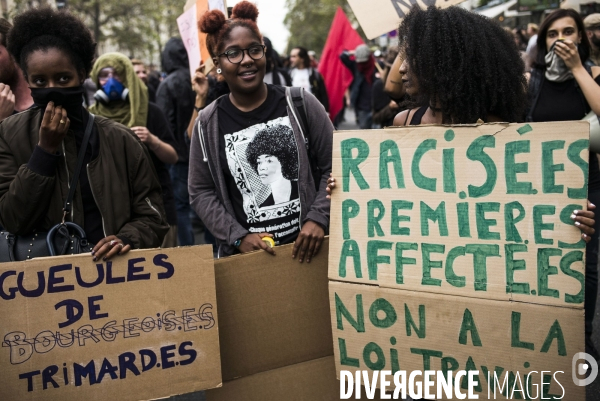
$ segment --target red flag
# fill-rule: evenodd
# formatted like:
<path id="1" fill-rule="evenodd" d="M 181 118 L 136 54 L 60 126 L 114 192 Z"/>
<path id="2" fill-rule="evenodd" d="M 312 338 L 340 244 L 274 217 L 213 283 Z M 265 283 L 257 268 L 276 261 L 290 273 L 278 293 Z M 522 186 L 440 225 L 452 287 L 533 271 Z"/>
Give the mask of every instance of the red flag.
<path id="1" fill-rule="evenodd" d="M 345 50 L 353 50 L 359 45 L 364 43 L 361 37 L 352 27 L 346 15 L 340 6 L 337 11 L 333 20 L 328 36 L 319 64 L 319 70 L 323 77 L 329 98 L 330 110 L 330 118 L 333 120 L 342 109 L 344 92 L 351 85 L 353 78 L 352 73 L 343 65 L 339 58 L 340 54 Z"/>

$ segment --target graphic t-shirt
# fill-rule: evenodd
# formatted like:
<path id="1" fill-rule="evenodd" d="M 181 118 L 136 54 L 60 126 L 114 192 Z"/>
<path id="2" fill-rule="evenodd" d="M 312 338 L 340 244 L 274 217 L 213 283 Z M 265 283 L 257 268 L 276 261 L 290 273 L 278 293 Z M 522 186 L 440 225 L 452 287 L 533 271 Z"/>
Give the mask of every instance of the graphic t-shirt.
<path id="1" fill-rule="evenodd" d="M 298 69 L 294 68 L 290 73 L 292 80 L 292 86 L 299 87 L 303 88 L 310 93 L 312 93 L 310 79 L 310 69 Z"/>
<path id="2" fill-rule="evenodd" d="M 236 220 L 251 233 L 267 232 L 273 234 L 276 245 L 294 242 L 300 230 L 300 201 L 298 191 L 298 148 L 287 113 L 284 87 L 268 85 L 268 95 L 264 103 L 251 112 L 242 112 L 233 105 L 227 95 L 218 100 L 220 139 L 220 159 L 230 198 L 234 208 Z"/>

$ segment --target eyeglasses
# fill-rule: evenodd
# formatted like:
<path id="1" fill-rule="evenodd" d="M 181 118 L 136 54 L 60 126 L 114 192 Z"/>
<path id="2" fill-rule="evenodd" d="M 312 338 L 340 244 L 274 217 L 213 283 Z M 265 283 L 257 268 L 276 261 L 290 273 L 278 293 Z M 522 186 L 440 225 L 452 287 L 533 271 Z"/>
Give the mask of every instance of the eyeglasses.
<path id="1" fill-rule="evenodd" d="M 232 49 L 228 50 L 223 53 L 218 55 L 218 57 L 226 56 L 229 61 L 234 64 L 238 64 L 242 62 L 244 58 L 244 52 L 246 51 L 250 57 L 254 60 L 259 60 L 265 56 L 265 50 L 266 46 L 262 45 L 255 45 L 245 49 Z"/>

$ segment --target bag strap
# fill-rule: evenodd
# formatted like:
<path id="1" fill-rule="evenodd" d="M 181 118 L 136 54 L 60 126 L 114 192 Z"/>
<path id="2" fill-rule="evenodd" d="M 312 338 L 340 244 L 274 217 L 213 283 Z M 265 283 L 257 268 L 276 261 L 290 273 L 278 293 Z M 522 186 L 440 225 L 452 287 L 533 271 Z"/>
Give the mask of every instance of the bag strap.
<path id="1" fill-rule="evenodd" d="M 303 134 L 307 150 L 309 149 L 309 143 L 306 134 L 309 126 L 308 119 L 306 111 L 306 107 L 303 88 L 297 87 L 288 87 L 286 91 L 294 107 L 300 116 L 300 123 L 302 126 L 302 134 Z"/>
<path id="2" fill-rule="evenodd" d="M 64 213 L 62 222 L 64 225 L 67 214 L 71 213 L 72 207 L 72 202 L 76 189 L 80 173 L 83 166 L 85 155 L 91 134 L 93 126 L 95 115 L 90 113 L 87 125 L 84 134 L 78 156 L 77 165 L 73 177 L 71 181 L 67 198 L 64 204 L 63 211 Z"/>
<path id="3" fill-rule="evenodd" d="M 312 150 L 310 147 L 308 136 L 308 129 L 309 127 L 303 88 L 295 87 L 286 87 L 286 99 L 295 120 L 299 127 L 304 140 L 311 171 L 316 188 L 319 189 L 320 179 L 320 175 L 318 166 L 316 162 L 317 158 L 312 154 Z M 299 121 L 296 115 L 296 112 L 301 116 Z"/>

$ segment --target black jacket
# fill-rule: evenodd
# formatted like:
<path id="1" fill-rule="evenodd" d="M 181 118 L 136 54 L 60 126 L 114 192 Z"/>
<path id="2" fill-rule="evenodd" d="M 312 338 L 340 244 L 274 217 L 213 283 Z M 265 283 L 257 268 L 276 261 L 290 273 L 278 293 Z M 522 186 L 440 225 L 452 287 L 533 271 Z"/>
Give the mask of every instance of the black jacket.
<path id="1" fill-rule="evenodd" d="M 78 157 L 75 136 L 71 130 L 64 138 L 59 156 L 50 155 L 37 146 L 43 110 L 36 107 L 3 120 L 0 124 L 0 221 L 9 232 L 19 235 L 29 234 L 35 229 L 44 231 L 61 222 L 63 215 L 63 203 L 69 190 L 70 177 L 75 170 Z M 97 115 L 94 124 L 99 136 L 99 155 L 87 165 L 86 169 L 92 192 L 101 215 L 104 236 L 116 235 L 135 249 L 154 248 L 160 246 L 169 227 L 166 221 L 160 185 L 146 149 L 135 135 L 123 125 Z M 73 209 L 69 220 L 84 228 L 84 207 L 80 187 L 81 179 L 74 197 Z"/>
<path id="2" fill-rule="evenodd" d="M 178 38 L 171 38 L 167 43 L 163 51 L 161 60 L 163 70 L 169 75 L 161 82 L 156 94 L 156 103 L 166 116 L 171 130 L 176 142 L 176 149 L 178 156 L 178 163 L 188 163 L 189 157 L 189 143 L 187 135 L 187 129 L 193 113 L 195 101 L 195 94 L 192 89 L 188 57 L 182 40 Z"/>

